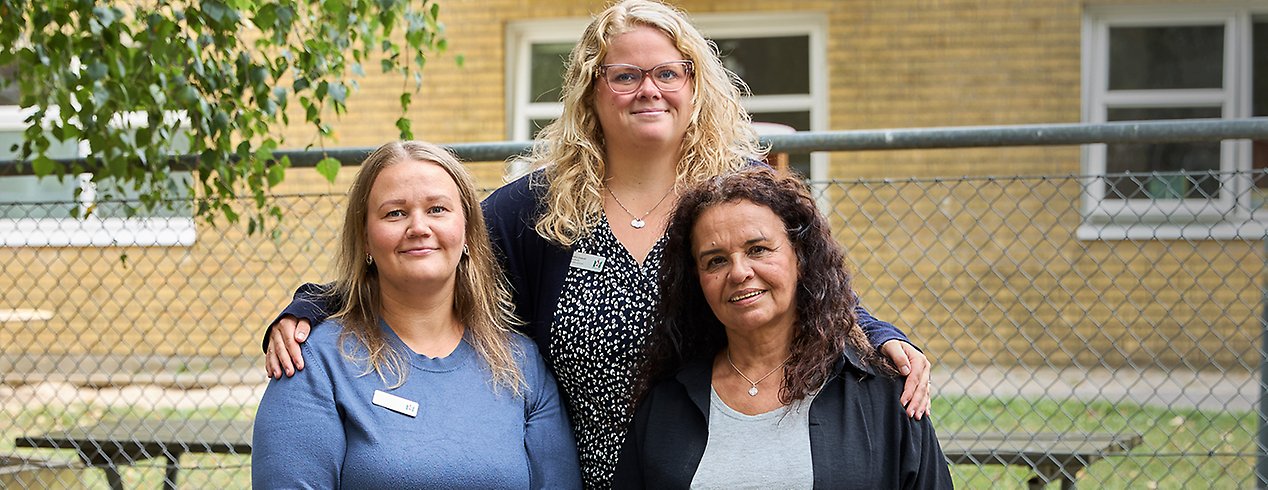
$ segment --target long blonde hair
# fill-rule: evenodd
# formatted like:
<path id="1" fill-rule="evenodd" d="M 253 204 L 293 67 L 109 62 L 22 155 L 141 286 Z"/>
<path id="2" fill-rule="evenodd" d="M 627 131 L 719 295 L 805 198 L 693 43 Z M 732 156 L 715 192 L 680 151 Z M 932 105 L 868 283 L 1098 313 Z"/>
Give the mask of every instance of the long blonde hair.
<path id="1" fill-rule="evenodd" d="M 533 169 L 544 167 L 548 186 L 546 211 L 534 227 L 544 237 L 567 247 L 587 234 L 598 221 L 603 203 L 601 192 L 605 171 L 603 132 L 594 109 L 595 73 L 607 54 L 612 38 L 641 26 L 653 27 L 664 33 L 684 56 L 694 63 L 693 112 L 682 143 L 682 157 L 676 168 L 676 184 L 680 186 L 693 184 L 741 166 L 749 159 L 762 158 L 764 150 L 758 147 L 756 132 L 752 129 L 750 117 L 740 103 L 740 96 L 748 90 L 742 80 L 723 66 L 714 45 L 702 36 L 681 11 L 655 0 L 624 0 L 609 7 L 591 22 L 570 54 L 562 86 L 563 115 L 541 131 L 528 159 Z"/>
<path id="2" fill-rule="evenodd" d="M 389 375 L 395 377 L 392 387 L 403 385 L 407 372 L 405 353 L 391 347 L 380 328 L 381 308 L 377 267 L 366 262 L 368 247 L 367 223 L 369 194 L 376 179 L 385 167 L 412 162 L 432 163 L 442 167 L 454 181 L 459 191 L 465 223 L 465 241 L 469 253 L 458 262 L 453 306 L 458 318 L 469 332 L 472 346 L 488 365 L 493 375 L 494 384 L 506 387 L 519 397 L 524 380 L 515 360 L 512 325 L 516 324 L 510 292 L 493 251 L 471 177 L 462 164 L 449 152 L 434 144 L 417 141 L 399 141 L 384 144 L 365 159 L 349 192 L 336 266 L 337 276 L 329 293 L 344 306 L 331 317 L 342 320 L 341 347 L 351 335 L 367 348 L 364 356 L 354 355 L 341 348 L 345 357 L 356 362 L 367 361 L 366 374 L 374 372 L 387 384 Z"/>

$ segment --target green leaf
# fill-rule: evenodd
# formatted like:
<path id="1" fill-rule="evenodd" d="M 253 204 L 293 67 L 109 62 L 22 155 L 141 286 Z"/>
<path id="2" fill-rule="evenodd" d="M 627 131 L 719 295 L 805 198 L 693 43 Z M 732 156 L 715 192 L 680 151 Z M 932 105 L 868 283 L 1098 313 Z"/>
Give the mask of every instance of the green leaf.
<path id="1" fill-rule="evenodd" d="M 400 131 L 400 138 L 407 140 L 413 139 L 413 134 L 411 129 L 412 125 L 411 121 L 405 117 L 397 118 L 396 126 Z"/>
<path id="2" fill-rule="evenodd" d="M 280 29 L 289 29 L 295 17 L 295 13 L 292 7 L 288 5 L 281 5 L 276 9 L 277 22 L 275 25 Z"/>
<path id="3" fill-rule="evenodd" d="M 204 0 L 201 5 L 201 9 L 203 13 L 217 24 L 224 22 L 228 15 L 228 8 L 222 3 L 215 0 Z"/>
<path id="4" fill-rule="evenodd" d="M 269 165 L 268 174 L 268 183 L 271 188 L 278 185 L 284 181 L 286 169 L 283 165 L 277 164 Z"/>
<path id="5" fill-rule="evenodd" d="M 276 25 L 278 17 L 278 4 L 266 3 L 260 7 L 256 14 L 251 21 L 259 28 L 266 31 L 274 29 Z"/>
<path id="6" fill-rule="evenodd" d="M 106 64 L 99 60 L 95 59 L 87 63 L 84 69 L 84 73 L 87 77 L 88 80 L 99 80 L 105 78 L 108 73 L 108 68 Z"/>
<path id="7" fill-rule="evenodd" d="M 268 78 L 269 72 L 268 68 L 263 66 L 254 66 L 249 71 L 249 79 L 252 84 L 262 84 L 266 82 Z"/>
<path id="8" fill-rule="evenodd" d="M 51 175 L 56 169 L 57 165 L 52 159 L 44 155 L 40 155 L 32 161 L 32 168 L 36 176 L 41 177 Z"/>
<path id="9" fill-rule="evenodd" d="M 320 160 L 316 166 L 316 171 L 321 175 L 327 179 L 330 183 L 334 183 L 341 165 L 339 161 L 331 157 L 327 157 Z"/>

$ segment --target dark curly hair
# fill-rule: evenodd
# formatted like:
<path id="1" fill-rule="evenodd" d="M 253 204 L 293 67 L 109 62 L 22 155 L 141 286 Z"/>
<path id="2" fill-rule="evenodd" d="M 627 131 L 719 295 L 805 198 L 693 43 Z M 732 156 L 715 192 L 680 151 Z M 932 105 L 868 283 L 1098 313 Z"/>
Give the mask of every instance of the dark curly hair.
<path id="1" fill-rule="evenodd" d="M 754 166 L 713 178 L 689 189 L 681 196 L 668 228 L 660 284 L 661 302 L 657 321 L 652 330 L 636 387 L 636 400 L 641 399 L 654 384 L 671 376 L 689 360 L 711 359 L 728 344 L 724 327 L 708 306 L 700 286 L 692 250 L 692 231 L 703 211 L 719 204 L 746 201 L 768 208 L 780 218 L 796 253 L 799 269 L 795 303 L 797 321 L 779 399 L 786 404 L 802 398 L 821 387 L 845 348 L 853 348 L 869 364 L 878 365 L 877 354 L 858 325 L 855 310 L 857 299 L 851 287 L 851 276 L 845 266 L 843 249 L 832 237 L 830 228 L 804 183 L 795 176 L 778 174 L 768 167 Z"/>

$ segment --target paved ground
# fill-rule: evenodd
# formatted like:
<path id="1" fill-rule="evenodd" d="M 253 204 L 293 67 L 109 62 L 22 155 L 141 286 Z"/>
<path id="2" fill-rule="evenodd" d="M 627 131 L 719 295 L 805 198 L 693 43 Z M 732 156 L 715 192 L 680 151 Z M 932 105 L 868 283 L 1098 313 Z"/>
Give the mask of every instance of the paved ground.
<path id="1" fill-rule="evenodd" d="M 258 357 L 248 356 L 229 358 L 140 358 L 67 356 L 34 358 L 0 355 L 0 405 L 10 408 L 53 403 L 84 403 L 108 406 L 147 404 L 159 408 L 189 408 L 256 403 L 267 382 Z M 952 369 L 936 369 L 933 377 L 935 394 L 967 394 L 975 396 L 1075 398 L 1087 400 L 1128 401 L 1139 404 L 1210 410 L 1254 411 L 1260 396 L 1257 373 L 1247 371 L 1201 372 L 1178 370 L 1035 369 L 968 366 Z"/>
<path id="2" fill-rule="evenodd" d="M 226 405 L 252 405 L 257 403 L 267 383 L 259 357 L 194 358 L 94 356 L 30 356 L 0 355 L 0 408 L 10 411 L 42 405 L 85 404 L 104 407 L 133 406 L 179 409 L 210 408 Z"/>
<path id="3" fill-rule="evenodd" d="M 968 366 L 954 369 L 936 369 L 933 378 L 935 394 L 967 394 L 975 396 L 1075 398 L 1086 400 L 1127 401 L 1140 404 L 1209 410 L 1228 410 L 1247 411 L 1256 409 L 1260 395 L 1258 376 L 1248 371 L 1202 372 L 1188 370 L 1128 369 L 1114 371 L 1100 368 L 1090 370 L 1076 369 L 988 368 Z"/>

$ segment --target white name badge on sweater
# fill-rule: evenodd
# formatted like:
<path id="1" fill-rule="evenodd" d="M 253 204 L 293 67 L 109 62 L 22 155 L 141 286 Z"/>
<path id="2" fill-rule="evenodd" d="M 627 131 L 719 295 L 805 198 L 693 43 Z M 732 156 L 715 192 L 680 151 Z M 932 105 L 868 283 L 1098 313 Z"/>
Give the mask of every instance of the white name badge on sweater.
<path id="1" fill-rule="evenodd" d="M 575 251 L 571 259 L 570 267 L 595 272 L 602 272 L 606 258 L 601 256 L 588 254 L 579 251 Z"/>
<path id="2" fill-rule="evenodd" d="M 390 394 L 380 390 L 375 390 L 372 402 L 375 405 L 412 417 L 416 417 L 419 407 L 418 403 L 401 397 Z"/>

